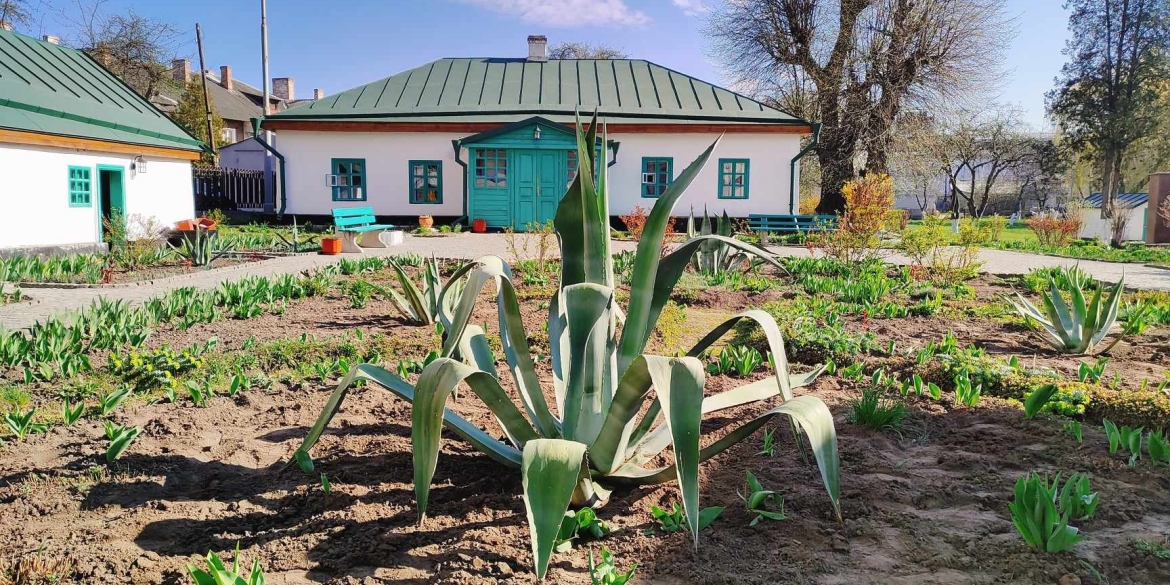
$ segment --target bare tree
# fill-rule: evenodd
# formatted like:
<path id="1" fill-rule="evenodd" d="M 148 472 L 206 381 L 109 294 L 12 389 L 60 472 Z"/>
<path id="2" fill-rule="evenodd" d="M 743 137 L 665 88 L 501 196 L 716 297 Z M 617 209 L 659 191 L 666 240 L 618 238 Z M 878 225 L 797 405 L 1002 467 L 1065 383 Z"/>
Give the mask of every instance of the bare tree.
<path id="1" fill-rule="evenodd" d="M 62 19 L 71 29 L 69 43 L 83 50 L 129 85 L 137 92 L 148 99 L 156 95 L 161 84 L 171 78 L 169 64 L 177 54 L 181 38 L 179 30 L 170 23 L 141 16 L 131 9 L 122 14 L 107 13 L 104 9 L 107 0 L 74 0 L 68 11 L 62 11 Z"/>
<path id="2" fill-rule="evenodd" d="M 619 49 L 601 44 L 592 44 L 584 42 L 563 42 L 549 47 L 548 58 L 557 60 L 578 59 L 597 59 L 604 60 L 629 58 L 627 54 Z"/>
<path id="3" fill-rule="evenodd" d="M 32 10 L 30 9 L 28 0 L 0 0 L 0 25 L 7 24 L 11 26 L 29 26 L 32 21 Z"/>
<path id="4" fill-rule="evenodd" d="M 1111 218 L 1117 207 L 1117 195 L 1122 187 L 1123 163 L 1128 147 L 1154 131 L 1159 113 L 1158 86 L 1167 80 L 1167 54 L 1170 50 L 1170 0 L 1066 0 L 1065 7 L 1070 13 L 1068 26 L 1072 34 L 1063 52 L 1070 60 L 1063 66 L 1057 87 L 1047 95 L 1049 113 L 1060 123 L 1072 147 L 1083 155 L 1094 156 L 1101 167 L 1102 218 Z"/>
<path id="5" fill-rule="evenodd" d="M 839 191 L 844 182 L 856 174 L 859 153 L 865 152 L 867 170 L 886 171 L 894 124 L 902 108 L 911 103 L 919 105 L 953 97 L 994 81 L 995 65 L 1012 26 L 1003 15 L 1004 0 L 732 0 L 712 9 L 706 29 L 715 59 L 720 60 L 738 84 L 757 87 L 779 104 L 812 103 L 805 116 L 822 124 L 817 156 L 822 170 L 820 212 L 840 212 L 845 202 Z"/>
<path id="6" fill-rule="evenodd" d="M 896 190 L 903 194 L 908 193 L 912 195 L 920 211 L 925 214 L 937 194 L 934 190 L 943 174 L 943 166 L 935 156 L 939 135 L 933 119 L 924 112 L 908 112 L 900 116 L 895 131 L 899 137 L 890 147 L 889 173 L 894 177 Z"/>
<path id="7" fill-rule="evenodd" d="M 1018 187 L 1018 211 L 1022 214 L 1027 211 L 1026 203 L 1029 198 L 1035 201 L 1040 209 L 1047 209 L 1053 202 L 1053 195 L 1059 193 L 1064 187 L 1066 173 L 1069 169 L 1068 160 L 1050 137 L 1034 137 L 1026 141 L 1026 155 L 1013 171 Z"/>
<path id="8" fill-rule="evenodd" d="M 1028 137 L 1017 130 L 1022 126 L 1019 112 L 1015 109 L 994 105 L 982 111 L 961 110 L 943 123 L 939 139 L 936 143 L 936 157 L 948 179 L 953 197 L 952 217 L 958 217 L 960 201 L 965 203 L 968 213 L 974 217 L 981 217 L 995 197 L 1005 198 L 1015 194 L 1005 191 L 1001 179 L 1008 178 L 1027 161 L 1030 153 Z"/>

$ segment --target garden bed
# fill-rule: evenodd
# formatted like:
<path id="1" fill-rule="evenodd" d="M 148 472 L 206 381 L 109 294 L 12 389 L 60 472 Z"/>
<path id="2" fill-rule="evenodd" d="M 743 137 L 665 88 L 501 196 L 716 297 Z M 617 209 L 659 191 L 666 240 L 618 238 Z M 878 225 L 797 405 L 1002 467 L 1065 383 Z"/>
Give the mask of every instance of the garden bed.
<path id="1" fill-rule="evenodd" d="M 650 506 L 667 507 L 680 499 L 676 484 L 621 491 L 598 513 L 617 530 L 603 541 L 554 555 L 547 583 L 588 583 L 586 548 L 605 544 L 621 566 L 638 562 L 637 583 L 1074 583 L 1105 583 L 1170 582 L 1170 497 L 1170 473 L 1144 459 L 1131 468 L 1122 453 L 1112 453 L 1097 421 L 1083 415 L 1083 443 L 1066 433 L 1064 417 L 1045 414 L 1027 421 L 1018 404 L 987 389 L 976 408 L 959 406 L 948 387 L 939 400 L 912 394 L 904 399 L 910 416 L 898 432 L 879 432 L 849 422 L 851 405 L 879 366 L 889 374 L 919 371 L 913 352 L 953 333 L 957 348 L 981 347 L 997 364 L 1016 354 L 1024 368 L 1075 381 L 1082 358 L 1058 355 L 1009 313 L 999 296 L 1020 285 L 985 276 L 953 291 L 941 287 L 932 313 L 884 319 L 875 306 L 856 312 L 839 302 L 839 328 L 815 321 L 815 338 L 788 316 L 811 317 L 816 308 L 791 278 L 717 286 L 689 274 L 673 297 L 678 306 L 665 313 L 650 349 L 657 354 L 688 348 L 699 334 L 736 311 L 763 306 L 780 315 L 798 372 L 831 355 L 840 369 L 799 392 L 822 397 L 834 413 L 840 444 L 843 524 L 836 521 L 815 467 L 803 464 L 789 432 L 779 429 L 774 456 L 763 455 L 760 433 L 700 467 L 703 505 L 727 507 L 692 551 L 688 534 L 655 532 Z M 327 475 L 332 489 L 287 463 L 336 383 L 337 373 L 315 374 L 316 364 L 374 354 L 391 369 L 404 360 L 420 359 L 438 343 L 432 327 L 404 325 L 388 301 L 375 296 L 358 309 L 349 283 L 359 279 L 390 286 L 393 274 L 381 270 L 342 278 L 328 293 L 290 301 L 285 308 L 244 319 L 219 319 L 182 330 L 162 324 L 142 350 L 217 342 L 198 373 L 224 380 L 237 364 L 270 381 L 233 397 L 221 395 L 199 409 L 189 401 L 148 403 L 158 392 L 136 397 L 112 415 L 119 424 L 140 425 L 144 433 L 117 462 L 106 465 L 102 423 L 97 416 L 0 447 L 0 511 L 10 528 L 0 559 L 27 554 L 69 562 L 74 583 L 187 583 L 184 564 L 240 546 L 245 562 L 258 558 L 270 583 L 535 583 L 519 473 L 504 468 L 446 432 L 425 524 L 418 526 L 411 483 L 410 406 L 375 386 L 355 389 L 313 453 L 318 471 Z M 1048 554 L 1028 548 L 1013 528 L 1007 508 L 1016 478 L 1031 472 L 1088 472 L 1101 502 L 1096 517 L 1079 524 L 1086 539 L 1069 553 Z M 1134 393 L 1167 377 L 1169 328 L 1161 324 L 1116 348 L 1099 386 Z M 31 402 L 51 414 L 59 396 L 104 392 L 120 383 L 106 368 L 105 352 L 94 353 L 94 376 L 33 384 Z M 788 519 L 752 525 L 740 499 L 746 470 L 783 495 Z M 518 278 L 522 312 L 535 353 L 545 353 L 548 285 L 534 278 Z M 477 399 L 460 397 L 450 407 L 477 425 L 498 433 L 493 415 Z M 719 412 L 704 422 L 705 433 L 764 411 L 771 401 Z M 878 297 L 901 308 L 920 306 L 922 292 L 908 287 Z M 733 388 L 747 380 L 711 373 L 707 394 Z M 495 308 L 484 295 L 472 322 L 493 323 Z M 863 380 L 840 372 L 846 362 L 867 364 Z M 552 375 L 543 362 L 537 371 L 545 381 Z M 845 337 L 863 338 L 855 351 Z M 500 382 L 514 395 L 508 376 Z"/>

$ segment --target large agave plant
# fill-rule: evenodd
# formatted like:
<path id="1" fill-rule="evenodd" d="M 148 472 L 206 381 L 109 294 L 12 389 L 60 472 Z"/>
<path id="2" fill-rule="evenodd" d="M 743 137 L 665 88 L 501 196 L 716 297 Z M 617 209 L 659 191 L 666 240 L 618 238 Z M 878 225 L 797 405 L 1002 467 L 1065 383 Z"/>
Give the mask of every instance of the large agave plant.
<path id="1" fill-rule="evenodd" d="M 765 311 L 747 311 L 719 325 L 680 358 L 649 355 L 643 353 L 661 311 L 695 251 L 705 242 L 717 241 L 767 258 L 763 251 L 723 235 L 704 235 L 689 240 L 663 256 L 662 239 L 672 208 L 711 155 L 717 140 L 676 179 L 650 212 L 636 254 L 628 306 L 621 312 L 616 301 L 609 236 L 606 160 L 592 165 L 598 125 L 595 115 L 587 133 L 577 124 L 578 152 L 581 168 L 602 170 L 596 182 L 590 173 L 579 173 L 559 205 L 554 221 L 562 252 L 561 285 L 550 301 L 548 324 L 554 405 L 549 404 L 535 369 L 510 268 L 498 257 L 483 257 L 459 270 L 451 280 L 469 279 L 455 310 L 441 315 L 446 335 L 441 356 L 425 367 L 415 386 L 381 367 L 365 364 L 353 368 L 336 390 L 295 455 L 302 468 L 312 470 L 310 452 L 356 379 L 366 379 L 411 402 L 415 494 L 421 523 L 424 519 L 444 426 L 499 463 L 521 471 L 537 577 L 544 577 L 564 513 L 571 507 L 600 505 L 612 489 L 678 480 L 689 526 L 699 525 L 699 464 L 739 442 L 779 414 L 790 416 L 797 439 L 807 436 L 836 516 L 840 517 L 837 442 L 831 413 L 822 401 L 812 396 L 794 396 L 793 389 L 811 382 L 822 370 L 790 376 L 779 327 Z M 775 376 L 722 393 L 704 397 L 705 371 L 697 356 L 742 320 L 754 321 L 762 328 L 775 358 Z M 506 364 L 522 403 L 519 407 L 508 397 L 481 327 L 468 322 L 478 295 L 489 282 L 495 286 L 500 333 Z M 779 403 L 771 410 L 734 428 L 704 448 L 699 448 L 702 415 L 771 397 Z M 459 385 L 467 385 L 495 414 L 505 439 L 500 441 L 444 406 Z M 669 447 L 675 464 L 654 468 L 644 467 Z M 624 314 L 619 336 L 619 315 Z"/>
<path id="2" fill-rule="evenodd" d="M 1124 278 L 1120 279 L 1115 286 L 1110 289 L 1108 298 L 1103 299 L 1104 285 L 1098 281 L 1091 301 L 1087 303 L 1083 290 L 1086 279 L 1074 269 L 1065 272 L 1062 278 L 1051 277 L 1049 281 L 1049 291 L 1042 294 L 1043 312 L 1017 292 L 1017 300 L 1007 299 L 1020 314 L 1039 323 L 1046 332 L 1048 341 L 1062 353 L 1079 354 L 1090 354 L 1101 343 L 1112 328 L 1117 318 L 1122 294 Z M 1070 294 L 1071 307 L 1062 294 L 1061 282 Z M 1122 338 L 1120 334 L 1104 351 L 1108 351 Z"/>

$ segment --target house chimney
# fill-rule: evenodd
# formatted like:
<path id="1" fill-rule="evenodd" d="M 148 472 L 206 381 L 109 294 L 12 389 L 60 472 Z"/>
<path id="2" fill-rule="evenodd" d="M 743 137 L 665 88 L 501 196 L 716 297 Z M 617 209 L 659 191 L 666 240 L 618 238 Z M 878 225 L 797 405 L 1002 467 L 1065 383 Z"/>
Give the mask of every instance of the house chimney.
<path id="1" fill-rule="evenodd" d="M 14 28 L 12 23 L 6 20 L 0 19 L 0 29 L 7 31 L 13 31 Z"/>
<path id="2" fill-rule="evenodd" d="M 294 78 L 275 78 L 272 80 L 273 90 L 273 95 L 278 98 L 285 101 L 290 101 L 295 100 Z"/>
<path id="3" fill-rule="evenodd" d="M 529 62 L 543 62 L 547 61 L 547 37 L 543 35 L 529 35 L 528 40 L 529 53 L 527 59 Z"/>
<path id="4" fill-rule="evenodd" d="M 189 83 L 191 79 L 191 67 L 189 59 L 177 59 L 172 62 L 172 71 L 173 79 L 181 82 L 185 84 Z"/>
<path id="5" fill-rule="evenodd" d="M 225 65 L 220 67 L 220 82 L 221 86 L 228 90 L 234 89 L 232 75 L 232 71 L 230 66 Z"/>
<path id="6" fill-rule="evenodd" d="M 43 40 L 49 44 L 58 45 L 60 44 L 60 38 L 55 35 L 44 35 Z"/>
<path id="7" fill-rule="evenodd" d="M 323 99 L 325 95 L 323 90 L 319 88 L 315 88 L 313 92 L 313 99 L 318 100 Z"/>

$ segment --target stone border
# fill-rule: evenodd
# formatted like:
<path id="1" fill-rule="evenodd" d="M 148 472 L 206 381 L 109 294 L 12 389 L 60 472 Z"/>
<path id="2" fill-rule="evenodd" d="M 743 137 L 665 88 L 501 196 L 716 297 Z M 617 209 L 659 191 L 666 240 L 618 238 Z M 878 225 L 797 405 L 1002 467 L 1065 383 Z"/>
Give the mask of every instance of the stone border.
<path id="1" fill-rule="evenodd" d="M 80 289 L 118 289 L 145 286 L 170 284 L 174 281 L 180 281 L 200 277 L 205 275 L 226 273 L 261 267 L 266 263 L 277 261 L 288 257 L 304 255 L 316 255 L 316 253 L 301 253 L 276 256 L 268 256 L 260 260 L 244 262 L 229 266 L 200 271 L 177 274 L 146 280 L 122 283 L 101 284 L 79 283 L 27 282 L 16 283 L 20 288 L 69 290 Z"/>

